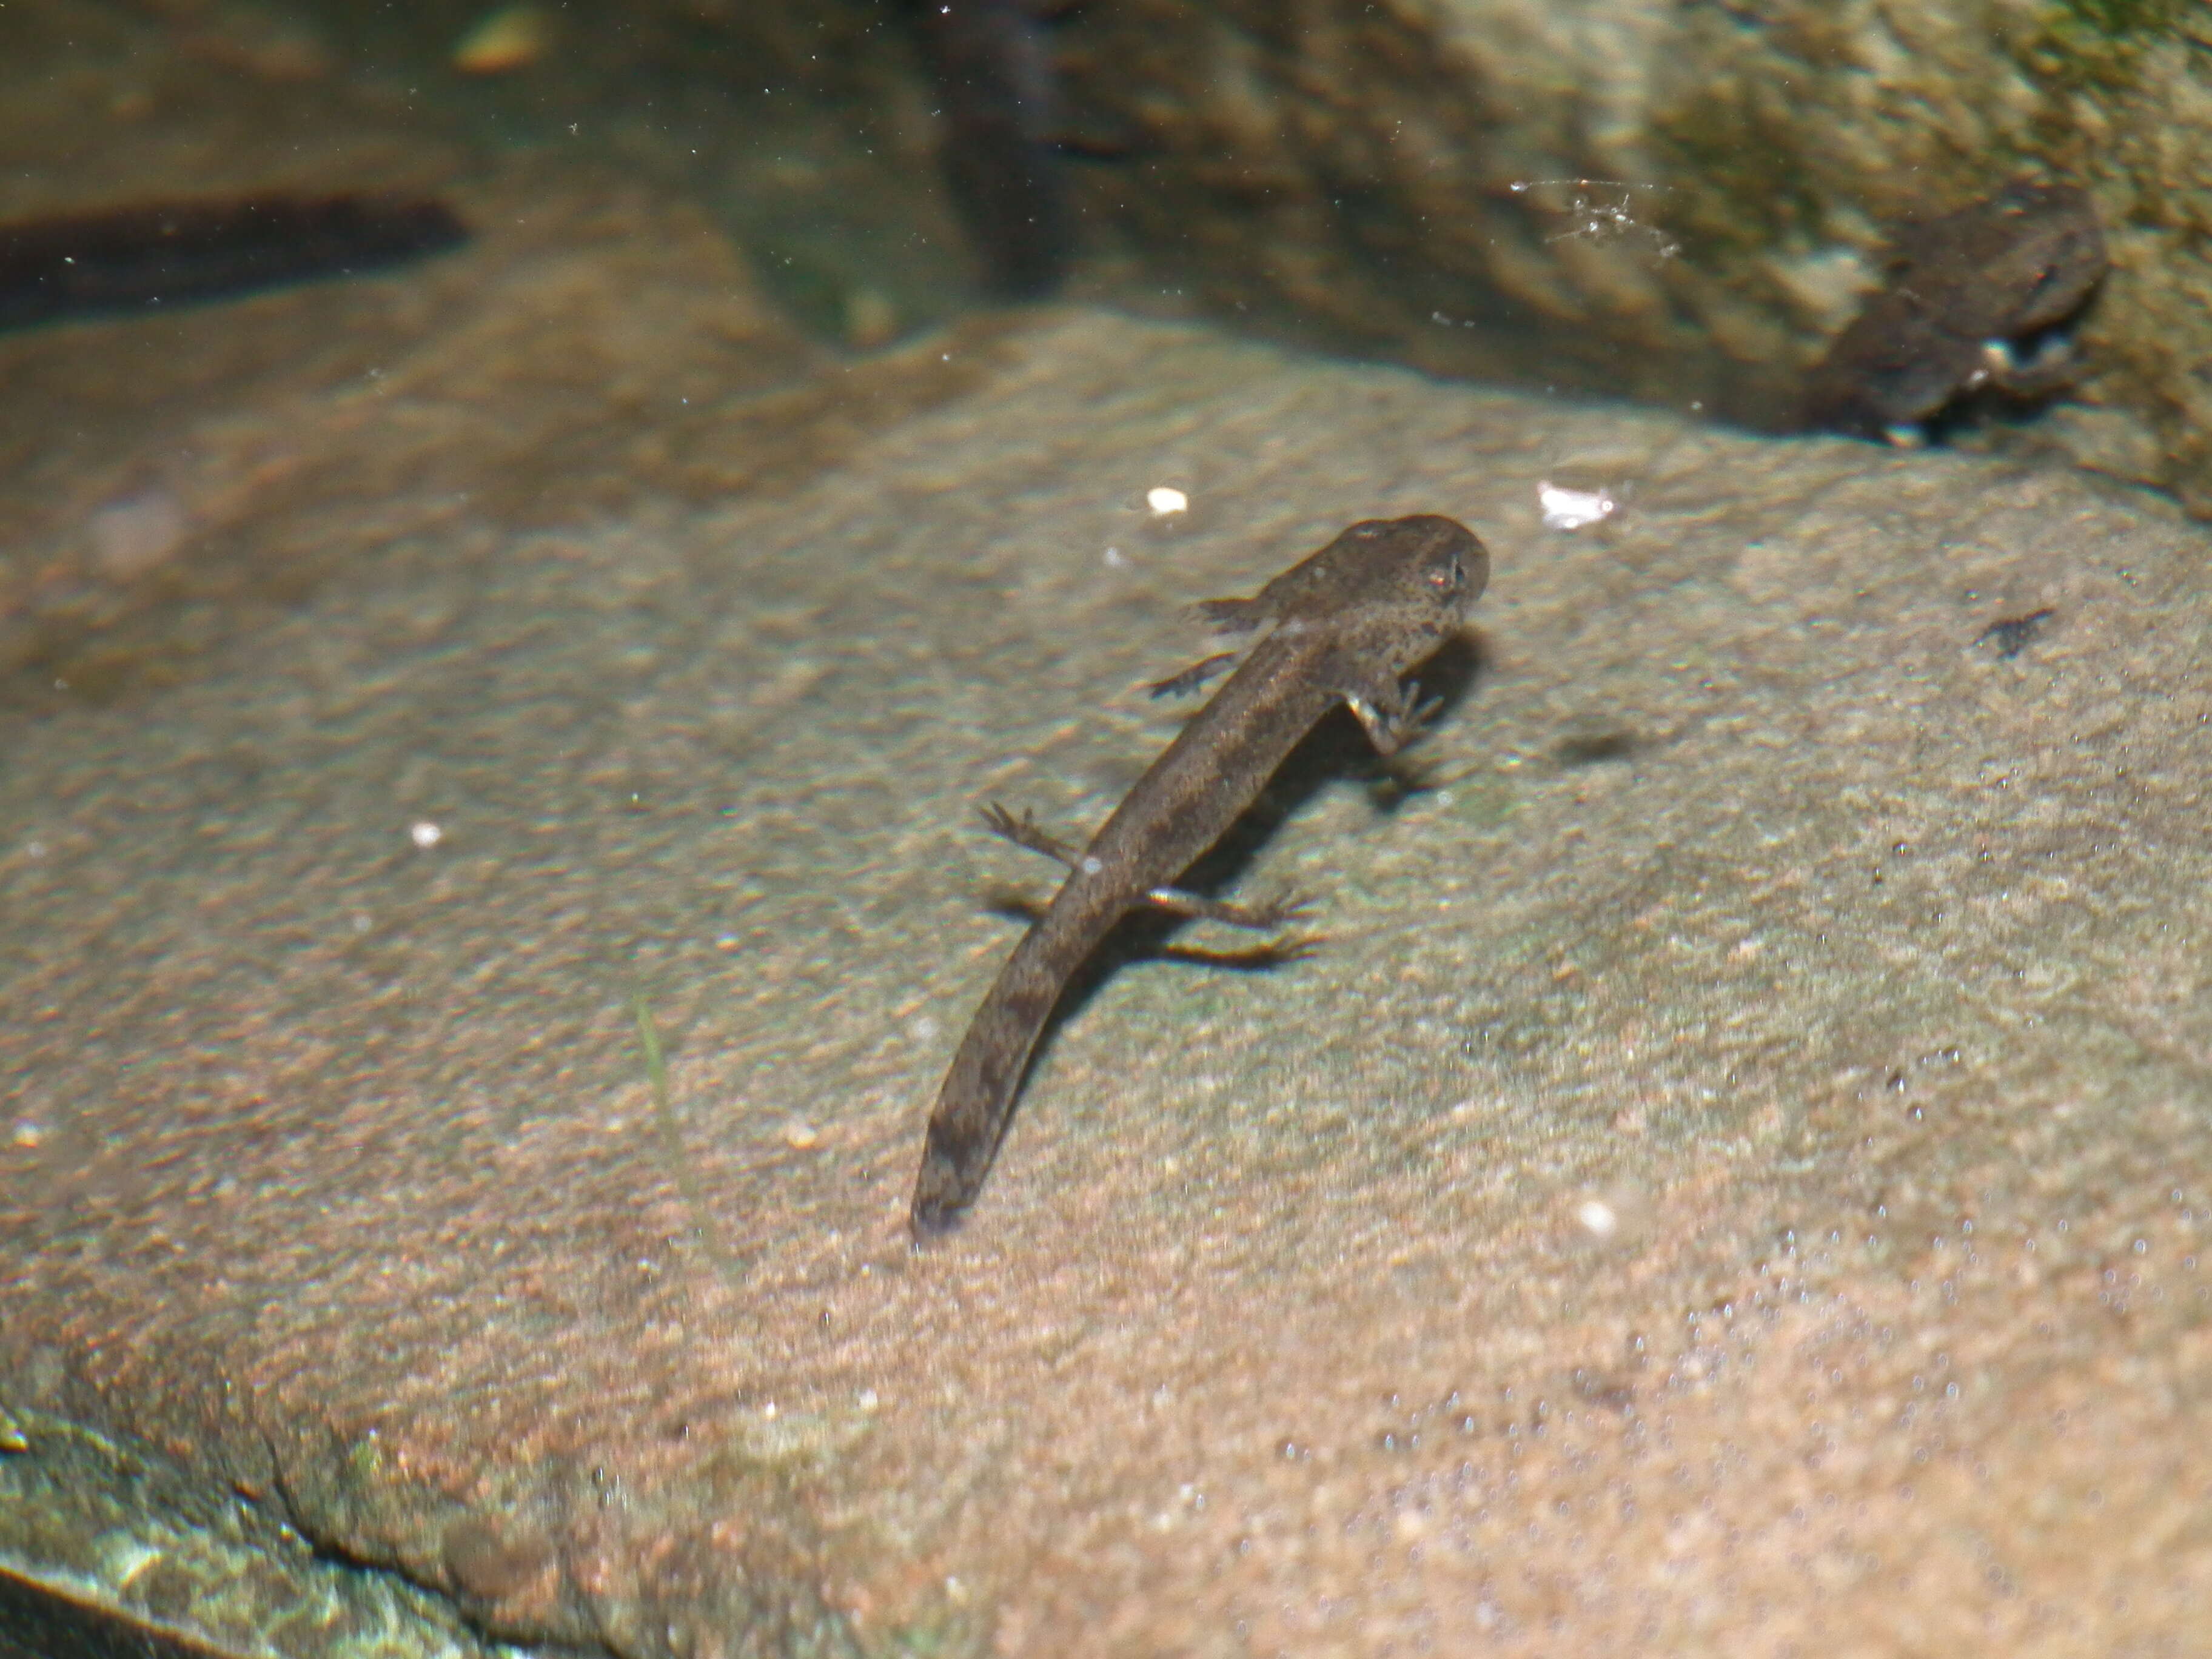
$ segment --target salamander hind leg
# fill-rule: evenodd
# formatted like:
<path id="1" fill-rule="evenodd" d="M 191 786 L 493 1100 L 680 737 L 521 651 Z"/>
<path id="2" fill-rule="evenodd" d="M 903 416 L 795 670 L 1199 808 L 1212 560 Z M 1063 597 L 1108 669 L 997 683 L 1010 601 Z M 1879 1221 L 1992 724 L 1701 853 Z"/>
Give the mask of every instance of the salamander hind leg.
<path id="1" fill-rule="evenodd" d="M 1270 933 L 1309 915 L 1316 902 L 1310 896 L 1286 890 L 1253 905 L 1216 899 L 1171 887 L 1153 888 L 1145 896 L 1147 904 L 1172 915 L 1218 921 L 1231 927 Z"/>

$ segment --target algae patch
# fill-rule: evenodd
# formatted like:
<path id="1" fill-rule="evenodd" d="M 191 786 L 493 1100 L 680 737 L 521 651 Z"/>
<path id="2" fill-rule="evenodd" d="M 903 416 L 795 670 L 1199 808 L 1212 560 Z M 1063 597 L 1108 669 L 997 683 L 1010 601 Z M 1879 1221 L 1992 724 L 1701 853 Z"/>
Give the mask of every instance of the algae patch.
<path id="1" fill-rule="evenodd" d="M 266 1509 L 69 1420 L 15 1407 L 0 1416 L 0 1568 L 83 1610 L 246 1659 L 496 1659 L 516 1650 L 476 1636 L 447 1602 L 393 1576 L 330 1559 Z"/>

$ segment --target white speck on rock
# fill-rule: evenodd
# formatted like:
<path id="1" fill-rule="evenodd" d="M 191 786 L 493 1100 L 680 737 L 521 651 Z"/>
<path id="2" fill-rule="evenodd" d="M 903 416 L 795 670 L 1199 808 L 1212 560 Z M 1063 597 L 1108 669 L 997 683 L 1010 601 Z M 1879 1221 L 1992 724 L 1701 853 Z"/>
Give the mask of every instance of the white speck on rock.
<path id="1" fill-rule="evenodd" d="M 118 580 L 132 580 L 169 560 L 187 540 L 190 526 L 184 503 L 167 488 L 155 487 L 110 502 L 94 512 L 86 523 L 94 564 L 102 576 Z"/>
<path id="2" fill-rule="evenodd" d="M 1537 489 L 1543 524 L 1547 528 L 1575 531 L 1601 521 L 1615 512 L 1619 502 L 1605 490 L 1585 491 L 1559 486 L 1547 481 L 1540 481 Z"/>

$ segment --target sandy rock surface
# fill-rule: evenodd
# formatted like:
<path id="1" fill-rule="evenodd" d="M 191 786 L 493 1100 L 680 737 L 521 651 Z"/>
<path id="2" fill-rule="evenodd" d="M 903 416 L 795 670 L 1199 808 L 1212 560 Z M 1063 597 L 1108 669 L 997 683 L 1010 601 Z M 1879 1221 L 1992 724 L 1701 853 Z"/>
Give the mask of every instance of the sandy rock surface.
<path id="1" fill-rule="evenodd" d="M 167 684 L 0 714 L 0 1407 L 104 1434 L 211 1494 L 232 1488 L 345 1559 L 392 1568 L 499 1636 L 660 1653 L 2185 1653 L 2212 1582 L 2201 1400 L 2212 1383 L 2212 1017 L 2206 535 L 2160 499 L 1987 460 L 1733 436 L 1655 415 L 1492 394 L 1069 308 L 929 342 L 871 372 L 961 377 L 774 489 L 717 500 L 653 486 L 588 511 L 618 453 L 580 452 L 573 518 L 535 526 L 498 497 L 422 519 L 408 556 L 349 566 Z M 1454 514 L 1490 544 L 1497 572 L 1421 759 L 1431 787 L 1397 799 L 1326 732 L 1287 781 L 1237 884 L 1317 892 L 1320 955 L 1256 975 L 1158 958 L 1122 961 L 1058 1032 L 969 1227 L 919 1255 L 902 1227 L 923 1115 L 952 1043 L 1018 927 L 991 904 L 1049 872 L 976 828 L 987 798 L 1095 825 L 1175 728 L 1139 688 L 1200 653 L 1188 600 L 1249 588 L 1363 515 Z M 1540 482 L 1611 489 L 1615 515 L 1572 534 L 1540 523 Z M 355 435 L 366 469 L 412 434 L 367 422 Z M 639 999 L 668 1056 L 659 1098 L 636 1029 Z M 311 444 L 315 404 L 281 402 L 263 417 Z M 1164 483 L 1192 501 L 1168 520 L 1142 504 Z"/>

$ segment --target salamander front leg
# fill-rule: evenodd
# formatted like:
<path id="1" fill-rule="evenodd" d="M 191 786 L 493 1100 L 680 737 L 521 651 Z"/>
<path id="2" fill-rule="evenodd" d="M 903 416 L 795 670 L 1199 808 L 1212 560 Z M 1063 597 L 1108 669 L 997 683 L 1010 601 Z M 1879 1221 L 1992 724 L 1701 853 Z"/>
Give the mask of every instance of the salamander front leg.
<path id="1" fill-rule="evenodd" d="M 1394 681 L 1385 689 L 1377 687 L 1368 695 L 1351 694 L 1345 699 L 1378 753 L 1388 759 L 1418 737 L 1443 703 L 1441 697 L 1421 702 L 1418 681 L 1407 681 L 1401 688 Z"/>
<path id="2" fill-rule="evenodd" d="M 1244 653 L 1237 651 L 1231 651 L 1207 657 L 1164 679 L 1149 684 L 1146 689 L 1153 699 L 1188 695 L 1202 688 L 1207 682 L 1235 666 Z"/>
<path id="3" fill-rule="evenodd" d="M 988 830 L 1024 848 L 1048 856 L 1072 869 L 1078 864 L 1082 854 L 1073 844 L 1054 837 L 1037 825 L 1031 812 L 1025 808 L 1018 818 L 999 803 L 987 803 L 981 812 Z"/>

